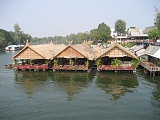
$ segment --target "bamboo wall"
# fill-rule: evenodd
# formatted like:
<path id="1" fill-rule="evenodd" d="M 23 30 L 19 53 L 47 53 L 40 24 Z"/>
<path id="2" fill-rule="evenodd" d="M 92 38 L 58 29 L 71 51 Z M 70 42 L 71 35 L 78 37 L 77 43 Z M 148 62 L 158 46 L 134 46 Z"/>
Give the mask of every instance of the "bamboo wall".
<path id="1" fill-rule="evenodd" d="M 132 57 L 124 51 L 120 49 L 117 47 L 116 47 L 112 49 L 103 55 L 102 57 L 108 56 L 109 57 L 126 57 L 124 56 Z"/>
<path id="2" fill-rule="evenodd" d="M 58 58 L 65 57 L 70 58 L 71 57 L 84 58 L 84 56 L 72 48 L 70 47 L 60 53 L 57 57 Z"/>
<path id="3" fill-rule="evenodd" d="M 26 48 L 25 50 L 21 52 L 18 56 L 14 57 L 17 59 L 44 59 L 44 58 L 34 51 L 29 48 Z"/>

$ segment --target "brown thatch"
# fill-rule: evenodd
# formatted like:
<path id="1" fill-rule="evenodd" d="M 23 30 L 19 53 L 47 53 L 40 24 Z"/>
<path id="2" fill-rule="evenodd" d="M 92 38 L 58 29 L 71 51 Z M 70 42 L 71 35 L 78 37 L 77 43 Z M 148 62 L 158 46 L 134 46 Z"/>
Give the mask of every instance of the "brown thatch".
<path id="1" fill-rule="evenodd" d="M 95 56 L 95 53 L 91 47 L 85 44 L 81 44 L 71 45 L 69 44 L 65 49 L 55 56 L 55 58 L 87 58 L 89 60 L 93 60 Z"/>
<path id="2" fill-rule="evenodd" d="M 29 45 L 27 42 L 25 46 L 25 47 L 12 58 L 15 59 L 51 59 L 59 53 L 57 52 L 59 52 L 65 48 L 66 46 L 62 44 L 60 45 L 54 45 L 53 43 L 49 44 L 41 45 Z"/>
<path id="3" fill-rule="evenodd" d="M 102 52 L 97 55 L 96 59 L 104 57 L 125 57 L 126 56 L 137 59 L 137 58 L 134 54 L 124 47 L 122 46 L 116 41 L 113 45 L 106 49 Z"/>
<path id="4" fill-rule="evenodd" d="M 103 49 L 99 46 L 97 44 L 96 46 L 92 48 L 96 54 L 97 54 L 101 53 Z"/>

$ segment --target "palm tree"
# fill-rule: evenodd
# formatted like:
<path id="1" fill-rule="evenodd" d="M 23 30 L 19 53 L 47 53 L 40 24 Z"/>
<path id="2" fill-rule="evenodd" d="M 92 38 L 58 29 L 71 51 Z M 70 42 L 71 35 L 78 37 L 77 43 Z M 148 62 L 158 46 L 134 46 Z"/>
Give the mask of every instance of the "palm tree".
<path id="1" fill-rule="evenodd" d="M 58 59 L 54 59 L 54 66 L 58 66 Z"/>
<path id="2" fill-rule="evenodd" d="M 74 64 L 74 62 L 71 58 L 69 61 L 69 64 L 73 66 Z"/>
<path id="3" fill-rule="evenodd" d="M 88 68 L 89 64 L 89 61 L 87 61 L 89 60 L 85 61 L 85 66 L 87 66 Z"/>
<path id="4" fill-rule="evenodd" d="M 117 68 L 117 67 L 121 65 L 121 60 L 120 60 L 116 58 L 117 59 L 113 59 L 113 61 L 111 63 L 113 66 Z"/>
<path id="5" fill-rule="evenodd" d="M 134 59 L 132 61 L 132 66 L 136 69 L 138 66 L 140 62 L 140 60 Z"/>
<path id="6" fill-rule="evenodd" d="M 96 60 L 96 61 L 97 68 L 98 70 L 101 65 L 101 59 L 100 58 Z"/>
<path id="7" fill-rule="evenodd" d="M 16 65 L 17 64 L 17 60 L 15 59 L 14 58 L 13 65 Z"/>

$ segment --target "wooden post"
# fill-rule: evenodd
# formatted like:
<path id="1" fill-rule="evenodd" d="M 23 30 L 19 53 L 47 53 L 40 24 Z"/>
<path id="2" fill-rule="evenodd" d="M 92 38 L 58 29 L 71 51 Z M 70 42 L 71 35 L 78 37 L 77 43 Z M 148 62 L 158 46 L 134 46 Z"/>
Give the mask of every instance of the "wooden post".
<path id="1" fill-rule="evenodd" d="M 153 72 L 153 78 L 155 76 L 155 72 Z"/>
<path id="2" fill-rule="evenodd" d="M 152 73 L 150 70 L 150 77 Z"/>

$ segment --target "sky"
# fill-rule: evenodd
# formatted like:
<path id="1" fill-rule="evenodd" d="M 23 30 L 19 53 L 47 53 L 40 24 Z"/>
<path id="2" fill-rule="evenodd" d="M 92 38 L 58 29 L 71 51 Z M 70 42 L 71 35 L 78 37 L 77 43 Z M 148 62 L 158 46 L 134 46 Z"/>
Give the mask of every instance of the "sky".
<path id="1" fill-rule="evenodd" d="M 13 26 L 17 23 L 20 27 L 23 32 L 29 34 L 33 37 L 45 37 L 64 36 L 72 34 L 76 34 L 80 32 L 86 32 L 86 31 L 90 32 L 90 30 L 97 28 L 99 24 L 103 22 L 111 28 L 115 27 L 115 22 L 119 19 L 126 21 L 126 28 L 133 27 L 133 26 L 139 28 L 143 30 L 146 28 L 144 27 L 152 26 L 154 25 L 155 13 L 154 9 L 155 5 L 160 11 L 160 0 L 0 0 L 0 28 L 9 31 L 15 31 Z"/>

